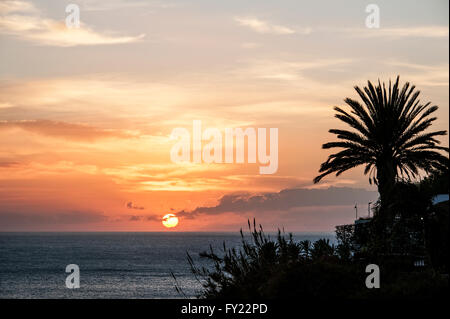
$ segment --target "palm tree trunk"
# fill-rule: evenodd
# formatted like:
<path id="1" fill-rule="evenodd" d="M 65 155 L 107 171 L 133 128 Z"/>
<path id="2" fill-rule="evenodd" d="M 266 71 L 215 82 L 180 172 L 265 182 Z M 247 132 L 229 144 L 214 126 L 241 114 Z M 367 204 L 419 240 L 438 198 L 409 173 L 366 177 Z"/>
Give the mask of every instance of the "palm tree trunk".
<path id="1" fill-rule="evenodd" d="M 396 172 L 392 165 L 390 165 L 388 161 L 386 161 L 377 167 L 377 175 L 378 189 L 380 197 L 380 206 L 377 214 L 374 219 L 374 224 L 376 237 L 376 241 L 384 247 L 381 250 L 385 252 L 389 250 L 388 245 L 389 222 L 392 216 L 392 213 L 389 207 L 391 202 L 396 180 Z"/>
<path id="2" fill-rule="evenodd" d="M 387 160 L 377 165 L 377 174 L 378 190 L 380 197 L 380 206 L 385 213 L 387 208 L 389 203 L 390 197 L 394 189 L 396 181 L 396 171 L 392 161 Z"/>

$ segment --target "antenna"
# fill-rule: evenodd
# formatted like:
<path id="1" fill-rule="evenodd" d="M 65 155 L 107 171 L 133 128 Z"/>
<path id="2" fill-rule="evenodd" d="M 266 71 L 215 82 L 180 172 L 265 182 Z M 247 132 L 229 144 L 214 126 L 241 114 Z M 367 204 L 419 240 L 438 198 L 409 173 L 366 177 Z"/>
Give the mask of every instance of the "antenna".
<path id="1" fill-rule="evenodd" d="M 358 219 L 358 211 L 357 204 L 355 204 L 355 208 L 354 206 L 355 210 L 356 220 Z"/>

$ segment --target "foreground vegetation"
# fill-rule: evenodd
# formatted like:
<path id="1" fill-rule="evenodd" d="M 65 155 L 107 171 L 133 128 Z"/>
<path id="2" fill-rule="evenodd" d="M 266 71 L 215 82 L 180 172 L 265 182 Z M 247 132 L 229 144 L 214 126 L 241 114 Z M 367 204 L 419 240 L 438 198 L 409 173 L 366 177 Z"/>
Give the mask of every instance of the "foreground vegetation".
<path id="1" fill-rule="evenodd" d="M 377 261 L 382 271 L 382 285 L 380 289 L 368 289 L 365 284 L 366 277 L 365 268 L 370 261 L 364 259 L 356 260 L 348 255 L 348 248 L 343 238 L 338 238 L 339 242 L 336 246 L 324 239 L 313 242 L 307 241 L 295 242 L 290 234 L 279 233 L 276 238 L 272 239 L 264 233 L 262 228 L 257 229 L 255 223 L 251 227 L 249 222 L 250 240 L 246 238 L 241 230 L 242 245 L 240 249 L 223 247 L 222 255 L 217 254 L 213 249 L 200 255 L 212 262 L 213 267 L 197 267 L 194 263 L 192 257 L 188 257 L 192 270 L 204 288 L 198 297 L 211 299 L 222 298 L 264 299 L 281 298 L 378 298 L 414 297 L 427 298 L 443 297 L 448 291 L 448 280 L 438 272 L 430 268 L 422 270 L 404 271 L 393 260 Z"/>
<path id="2" fill-rule="evenodd" d="M 341 148 L 323 163 L 314 182 L 318 182 L 328 174 L 339 174 L 361 165 L 365 167 L 364 174 L 369 174 L 369 182 L 377 184 L 380 197 L 373 210 L 374 218 L 359 221 L 353 225 L 338 226 L 336 230 L 337 245 L 323 239 L 313 243 L 308 241 L 295 242 L 291 236 L 280 232 L 275 240 L 265 235 L 262 228 L 249 224 L 250 240 L 246 239 L 241 229 L 242 245 L 240 249 L 224 247 L 220 255 L 211 249 L 200 256 L 212 262 L 212 267 L 196 267 L 191 256 L 187 257 L 193 272 L 204 288 L 199 297 L 208 298 L 426 298 L 442 297 L 448 294 L 448 248 L 449 202 L 436 204 L 431 201 L 436 194 L 449 194 L 448 147 L 440 147 L 438 137 L 446 135 L 446 131 L 427 131 L 436 119 L 433 115 L 439 107 L 427 103 L 422 104 L 418 98 L 420 92 L 408 83 L 401 88 L 398 77 L 394 83 L 373 85 L 370 81 L 365 88 L 354 87 L 363 103 L 349 98 L 345 99 L 350 111 L 335 106 L 336 117 L 352 130 L 334 129 L 330 130 L 339 140 L 322 145 L 324 149 Z M 365 282 L 368 275 L 365 271 L 367 264 L 376 264 L 380 268 L 381 285 L 380 289 L 367 289 Z M 427 177 L 420 182 L 416 179 L 425 173 Z"/>

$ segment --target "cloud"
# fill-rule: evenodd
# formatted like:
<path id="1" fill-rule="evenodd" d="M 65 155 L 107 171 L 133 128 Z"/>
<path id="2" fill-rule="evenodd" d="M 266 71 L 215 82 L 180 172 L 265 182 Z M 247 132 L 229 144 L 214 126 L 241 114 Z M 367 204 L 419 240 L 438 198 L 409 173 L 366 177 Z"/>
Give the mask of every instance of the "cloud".
<path id="1" fill-rule="evenodd" d="M 274 212 L 287 211 L 304 207 L 336 206 L 361 204 L 365 205 L 369 202 L 375 202 L 377 198 L 377 192 L 362 189 L 342 187 L 332 187 L 325 189 L 312 189 L 302 188 L 284 189 L 279 192 L 275 192 L 259 194 L 232 194 L 226 195 L 221 198 L 216 206 L 204 207 L 198 207 L 191 211 L 181 211 L 177 213 L 177 216 L 189 218 L 193 218 L 200 214 L 204 214 L 213 215 L 225 213 L 237 213 L 239 214 L 251 212 Z"/>
<path id="2" fill-rule="evenodd" d="M 36 8 L 31 3 L 22 1 L 6 0 L 1 2 L 0 3 L 0 14 L 4 15 L 13 12 L 36 12 Z"/>
<path id="3" fill-rule="evenodd" d="M 9 161 L 0 161 L 0 168 L 6 168 L 13 167 L 19 165 L 19 162 Z"/>
<path id="4" fill-rule="evenodd" d="M 133 215 L 128 218 L 129 221 L 159 221 L 157 222 L 161 221 L 161 217 L 156 215 Z"/>
<path id="5" fill-rule="evenodd" d="M 295 30 L 292 28 L 285 26 L 272 24 L 272 23 L 253 17 L 235 17 L 234 19 L 239 25 L 250 28 L 252 30 L 258 33 L 264 34 L 285 35 L 293 34 L 297 33 L 308 34 L 312 31 L 310 28 L 301 29 L 301 30 L 297 29 Z"/>
<path id="6" fill-rule="evenodd" d="M 261 45 L 260 43 L 250 42 L 246 42 L 241 44 L 241 47 L 245 49 L 251 49 L 260 47 Z"/>
<path id="7" fill-rule="evenodd" d="M 160 221 L 162 220 L 160 216 L 156 215 L 148 215 L 146 218 L 147 221 Z"/>
<path id="8" fill-rule="evenodd" d="M 133 205 L 133 203 L 132 202 L 128 202 L 126 206 L 127 206 L 128 210 L 129 209 L 144 210 L 146 208 L 139 206 Z"/>
<path id="9" fill-rule="evenodd" d="M 244 66 L 239 66 L 232 71 L 233 75 L 239 77 L 254 78 L 264 80 L 271 80 L 301 83 L 302 87 L 306 87 L 308 85 L 314 85 L 304 73 L 316 70 L 330 70 L 334 68 L 347 66 L 355 62 L 355 59 L 341 58 L 331 58 L 329 59 L 316 59 L 308 61 L 294 60 L 286 61 L 288 60 L 274 59 L 254 59 L 246 62 Z"/>
<path id="10" fill-rule="evenodd" d="M 417 85 L 424 86 L 444 86 L 444 87 L 449 85 L 449 75 L 448 71 L 449 67 L 448 63 L 443 64 L 431 65 L 427 65 L 421 64 L 411 63 L 404 61 L 394 60 L 386 62 L 386 64 L 394 67 L 402 73 L 399 74 L 406 74 L 407 78 L 413 83 Z"/>
<path id="11" fill-rule="evenodd" d="M 0 15 L 2 15 L 0 22 L 0 33 L 10 34 L 43 45 L 66 47 L 85 45 L 105 45 L 130 43 L 138 41 L 145 37 L 145 33 L 137 36 L 122 36 L 96 32 L 87 25 L 81 24 L 80 28 L 67 28 L 64 21 L 59 21 L 41 17 L 39 11 L 31 4 L 27 2 L 17 1 L 5 1 L 0 6 Z"/>
<path id="12" fill-rule="evenodd" d="M 0 109 L 3 108 L 10 108 L 14 106 L 10 103 L 8 103 L 0 102 Z"/>
<path id="13" fill-rule="evenodd" d="M 128 138 L 132 135 L 123 132 L 96 128 L 92 126 L 47 120 L 22 120 L 20 121 L 0 121 L 0 130 L 5 129 L 17 128 L 41 135 L 77 141 L 89 141 L 91 142 L 99 139 L 112 138 Z"/>
<path id="14" fill-rule="evenodd" d="M 127 1 L 123 0 L 110 0 L 106 1 L 102 0 L 77 0 L 77 4 L 78 2 L 84 11 L 99 11 L 118 10 L 135 8 L 140 9 L 140 8 L 161 9 L 171 8 L 180 6 L 178 4 L 172 3 L 168 3 L 168 1 L 153 1 L 149 0 L 139 1 L 135 1 L 131 0 Z"/>
<path id="15" fill-rule="evenodd" d="M 449 30 L 448 26 L 418 26 L 414 27 L 381 27 L 377 29 L 367 29 L 369 28 L 353 30 L 355 29 L 345 29 L 346 32 L 354 33 L 353 34 L 358 37 L 397 38 L 415 37 L 413 38 L 441 38 L 449 36 Z"/>
<path id="16" fill-rule="evenodd" d="M 2 230 L 8 230 L 8 228 L 26 227 L 30 226 L 39 227 L 51 225 L 63 225 L 84 224 L 108 221 L 108 217 L 98 212 L 71 211 L 50 213 L 36 213 L 18 212 L 0 211 L 0 224 Z"/>

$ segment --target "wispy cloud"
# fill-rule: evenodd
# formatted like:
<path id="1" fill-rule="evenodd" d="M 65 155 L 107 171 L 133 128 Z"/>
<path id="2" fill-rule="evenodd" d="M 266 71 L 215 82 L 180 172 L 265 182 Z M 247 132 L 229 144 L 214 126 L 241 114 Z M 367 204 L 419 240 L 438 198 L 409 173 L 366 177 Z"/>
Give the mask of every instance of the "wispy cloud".
<path id="1" fill-rule="evenodd" d="M 109 219 L 102 212 L 80 211 L 58 211 L 50 213 L 45 213 L 39 212 L 35 213 L 25 212 L 16 212 L 4 211 L 4 208 L 0 208 L 0 220 L 1 230 L 10 230 L 18 227 L 23 228 L 27 228 L 30 226 L 34 228 L 49 226 L 71 225 L 76 224 L 83 224 L 103 222 Z"/>
<path id="2" fill-rule="evenodd" d="M 298 29 L 298 28 L 295 29 L 291 27 L 280 25 L 275 24 L 253 17 L 235 17 L 234 19 L 238 24 L 242 26 L 247 27 L 256 32 L 264 34 L 287 35 L 296 33 L 307 34 L 311 33 L 311 28 Z"/>
<path id="3" fill-rule="evenodd" d="M 402 72 L 400 73 L 407 75 L 408 79 L 412 82 L 417 85 L 424 86 L 430 86 L 437 87 L 442 86 L 444 87 L 449 85 L 449 75 L 448 71 L 449 67 L 448 63 L 444 64 L 430 65 L 419 64 L 396 60 L 392 60 L 387 62 L 387 64 L 393 66 Z"/>
<path id="4" fill-rule="evenodd" d="M 0 3 L 0 14 L 4 15 L 13 12 L 36 12 L 36 8 L 31 3 L 22 1 L 6 0 L 1 2 Z"/>
<path id="5" fill-rule="evenodd" d="M 132 215 L 128 217 L 128 221 L 140 221 L 147 222 L 145 221 L 161 222 L 162 218 L 161 216 L 157 215 Z"/>
<path id="6" fill-rule="evenodd" d="M 241 44 L 241 47 L 247 49 L 251 49 L 260 47 L 261 45 L 260 43 L 250 42 L 246 42 Z"/>
<path id="7" fill-rule="evenodd" d="M 133 204 L 133 202 L 128 202 L 126 206 L 129 209 L 144 210 L 145 208 L 141 206 L 136 206 L 138 205 Z"/>
<path id="8" fill-rule="evenodd" d="M 14 167 L 20 164 L 18 162 L 10 161 L 0 161 L 0 168 L 7 168 Z"/>
<path id="9" fill-rule="evenodd" d="M 22 120 L 20 121 L 0 121 L 0 130 L 18 128 L 34 133 L 47 136 L 77 141 L 92 141 L 107 138 L 127 138 L 132 136 L 121 131 L 116 131 L 96 128 L 91 126 L 86 125 L 46 120 Z"/>
<path id="10" fill-rule="evenodd" d="M 14 106 L 10 103 L 0 102 L 0 109 L 3 108 L 9 108 Z"/>
<path id="11" fill-rule="evenodd" d="M 138 41 L 145 37 L 145 33 L 135 36 L 123 36 L 110 33 L 100 33 L 94 30 L 90 27 L 82 23 L 80 28 L 67 28 L 64 22 L 42 17 L 39 10 L 29 3 L 20 1 L 5 1 L 0 6 L 0 15 L 2 15 L 2 19 L 0 19 L 0 33 L 8 34 L 43 45 L 66 47 L 85 45 L 105 45 L 130 43 Z"/>
<path id="12" fill-rule="evenodd" d="M 416 26 L 412 27 L 382 27 L 378 29 L 370 29 L 366 28 L 362 29 L 345 29 L 345 32 L 351 33 L 355 36 L 360 37 L 366 37 L 389 38 L 404 38 L 408 37 L 417 38 L 441 38 L 449 36 L 449 30 L 448 26 Z"/>
<path id="13" fill-rule="evenodd" d="M 142 1 L 134 0 L 110 0 L 106 1 L 102 0 L 78 0 L 77 2 L 82 6 L 83 10 L 90 11 L 99 11 L 118 10 L 130 8 L 140 8 L 163 9 L 177 7 L 180 5 L 175 3 L 170 3 L 167 1 L 163 1 L 141 0 Z"/>
<path id="14" fill-rule="evenodd" d="M 309 70 L 317 70 L 321 69 L 347 65 L 348 65 L 356 60 L 354 59 L 331 58 L 333 59 L 317 59 L 305 61 L 269 60 L 266 59 L 260 60 L 247 61 L 244 66 L 236 68 L 233 72 L 233 75 L 239 77 L 246 77 L 269 80 L 293 81 L 297 82 L 302 81 L 302 86 L 306 85 L 306 80 L 303 72 Z"/>

